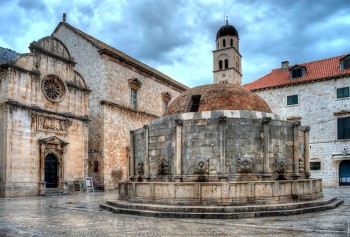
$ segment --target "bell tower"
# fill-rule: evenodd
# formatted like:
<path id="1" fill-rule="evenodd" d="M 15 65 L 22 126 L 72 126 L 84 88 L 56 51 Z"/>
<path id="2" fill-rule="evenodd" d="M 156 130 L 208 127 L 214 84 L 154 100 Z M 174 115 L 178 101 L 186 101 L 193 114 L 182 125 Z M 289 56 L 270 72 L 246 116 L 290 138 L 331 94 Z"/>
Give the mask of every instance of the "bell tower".
<path id="1" fill-rule="evenodd" d="M 228 83 L 241 85 L 242 79 L 242 70 L 241 61 L 242 57 L 239 51 L 239 38 L 238 33 L 234 26 L 228 24 L 228 20 L 226 18 L 226 24 L 219 29 L 216 36 L 216 50 L 213 51 L 213 65 L 214 83 Z"/>

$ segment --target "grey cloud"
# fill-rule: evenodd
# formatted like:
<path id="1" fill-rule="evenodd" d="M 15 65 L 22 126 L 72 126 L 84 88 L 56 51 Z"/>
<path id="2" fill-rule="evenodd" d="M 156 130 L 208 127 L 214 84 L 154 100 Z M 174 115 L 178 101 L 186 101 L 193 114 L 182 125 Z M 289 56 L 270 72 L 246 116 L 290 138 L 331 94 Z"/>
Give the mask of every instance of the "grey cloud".
<path id="1" fill-rule="evenodd" d="M 47 9 L 47 7 L 43 0 L 36 0 L 32 1 L 26 0 L 21 0 L 18 2 L 18 6 L 26 10 L 33 10 L 38 11 L 36 10 L 42 11 L 46 11 Z"/>

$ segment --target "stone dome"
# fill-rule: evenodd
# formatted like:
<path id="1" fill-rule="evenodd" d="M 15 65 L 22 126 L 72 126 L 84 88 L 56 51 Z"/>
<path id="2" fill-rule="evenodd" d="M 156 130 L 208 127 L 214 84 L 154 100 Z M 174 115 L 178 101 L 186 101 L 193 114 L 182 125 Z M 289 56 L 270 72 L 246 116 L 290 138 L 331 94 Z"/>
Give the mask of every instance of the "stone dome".
<path id="1" fill-rule="evenodd" d="M 243 88 L 242 86 L 234 84 L 209 84 L 189 89 L 184 92 L 171 103 L 164 115 L 170 115 L 191 112 L 213 111 L 218 110 L 245 110 L 271 113 L 271 110 L 267 103 L 259 96 L 254 93 Z"/>
<path id="2" fill-rule="evenodd" d="M 238 32 L 235 28 L 234 26 L 228 24 L 228 22 L 226 22 L 226 24 L 219 29 L 217 33 L 216 38 L 217 40 L 220 37 L 229 35 L 236 36 L 238 37 L 236 38 L 239 38 L 238 33 Z"/>

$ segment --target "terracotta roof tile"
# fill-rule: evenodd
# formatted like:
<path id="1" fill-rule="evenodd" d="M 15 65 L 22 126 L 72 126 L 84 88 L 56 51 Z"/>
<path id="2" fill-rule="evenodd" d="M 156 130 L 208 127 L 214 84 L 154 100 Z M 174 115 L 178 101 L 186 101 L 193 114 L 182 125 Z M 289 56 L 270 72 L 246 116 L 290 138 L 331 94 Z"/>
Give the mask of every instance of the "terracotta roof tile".
<path id="1" fill-rule="evenodd" d="M 274 87 L 279 87 L 294 84 L 309 82 L 321 79 L 325 79 L 335 77 L 350 75 L 350 69 L 340 70 L 340 60 L 348 55 L 343 55 L 330 58 L 316 61 L 300 64 L 297 66 L 302 66 L 306 68 L 306 76 L 299 78 L 290 79 L 290 70 L 281 70 L 281 68 L 274 69 L 268 74 L 262 77 L 251 83 L 246 84 L 242 87 L 249 90 L 256 90 Z M 295 66 L 291 66 L 287 69 L 290 69 Z"/>
<path id="2" fill-rule="evenodd" d="M 76 28 L 69 24 L 65 22 L 60 22 L 58 26 L 56 28 L 53 33 L 54 33 L 58 30 L 61 25 L 63 25 L 70 29 L 74 32 L 87 40 L 92 43 L 96 47 L 101 50 L 105 49 L 119 56 L 130 62 L 139 66 L 146 70 L 151 72 L 157 75 L 165 80 L 170 82 L 171 83 L 176 85 L 184 90 L 190 88 L 164 74 L 153 68 L 141 62 L 122 52 L 97 39 Z"/>

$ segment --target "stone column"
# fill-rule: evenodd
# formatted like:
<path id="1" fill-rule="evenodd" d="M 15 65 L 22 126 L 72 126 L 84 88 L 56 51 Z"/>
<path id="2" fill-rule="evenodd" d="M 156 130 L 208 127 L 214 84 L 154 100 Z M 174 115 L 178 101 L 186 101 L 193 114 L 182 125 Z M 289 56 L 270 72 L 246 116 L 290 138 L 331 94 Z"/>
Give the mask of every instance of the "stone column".
<path id="1" fill-rule="evenodd" d="M 62 181 L 61 179 L 63 189 L 65 194 L 66 193 L 68 192 L 68 187 L 66 181 L 65 173 L 67 157 L 67 146 L 65 145 L 63 145 L 62 153 L 61 170 L 61 175 Z"/>
<path id="2" fill-rule="evenodd" d="M 175 120 L 176 128 L 176 153 L 175 172 L 175 177 L 174 175 L 175 182 L 182 182 L 183 178 L 182 177 L 182 130 L 183 122 L 181 119 L 177 119 Z"/>
<path id="3" fill-rule="evenodd" d="M 220 174 L 219 179 L 222 183 L 223 182 L 227 181 L 226 168 L 225 156 L 226 154 L 226 143 L 225 130 L 227 119 L 227 117 L 225 116 L 221 116 L 219 119 L 220 138 Z"/>
<path id="4" fill-rule="evenodd" d="M 269 124 L 271 121 L 271 117 L 266 117 L 262 119 L 263 131 L 263 171 L 264 175 L 270 175 L 271 171 L 270 173 L 269 153 Z"/>
<path id="5" fill-rule="evenodd" d="M 44 195 L 45 193 L 46 188 L 45 177 L 45 151 L 46 147 L 45 144 L 40 144 L 39 150 L 40 162 L 40 176 L 39 191 L 39 195 Z"/>
<path id="6" fill-rule="evenodd" d="M 135 169 L 134 152 L 134 131 L 130 131 L 130 145 L 129 156 L 130 154 L 129 161 L 129 177 L 130 181 L 133 181 L 135 177 Z"/>
<path id="7" fill-rule="evenodd" d="M 305 148 L 304 152 L 305 156 L 304 160 L 305 164 L 304 163 L 305 171 L 305 176 L 308 178 L 310 175 L 310 165 L 309 148 L 309 136 L 310 126 L 306 126 L 305 128 L 304 137 L 304 148 Z"/>
<path id="8" fill-rule="evenodd" d="M 293 137 L 294 135 L 293 143 L 293 153 L 294 157 L 293 162 L 293 172 L 292 176 L 293 176 L 296 178 L 300 176 L 299 171 L 299 130 L 300 122 L 294 122 L 292 126 L 293 126 Z"/>
<path id="9" fill-rule="evenodd" d="M 144 125 L 144 140 L 145 144 L 144 159 L 144 173 L 143 178 L 142 176 L 143 181 L 149 181 L 150 177 L 150 172 L 149 155 L 149 141 L 148 143 L 149 137 L 149 127 L 148 125 Z"/>

